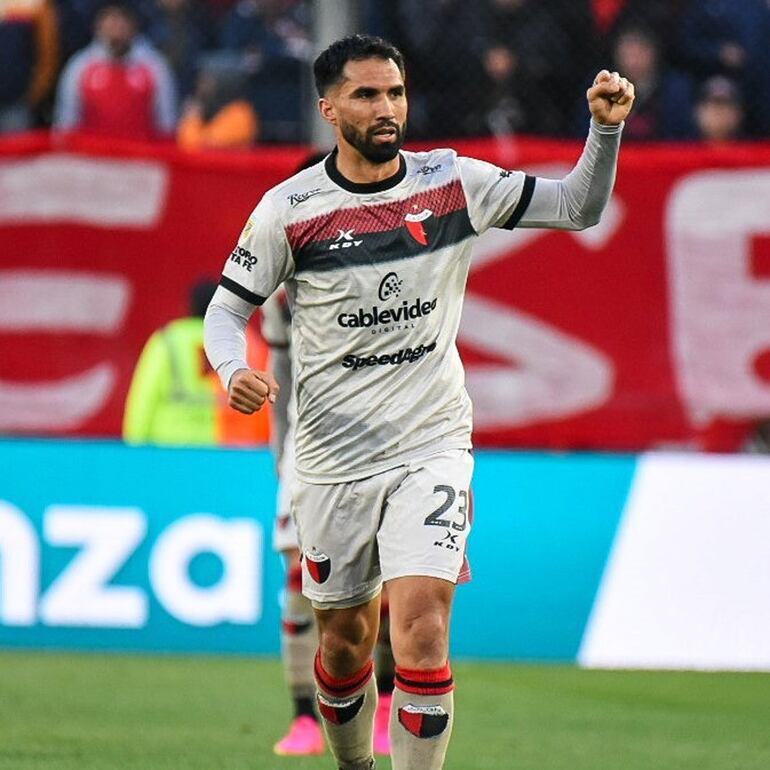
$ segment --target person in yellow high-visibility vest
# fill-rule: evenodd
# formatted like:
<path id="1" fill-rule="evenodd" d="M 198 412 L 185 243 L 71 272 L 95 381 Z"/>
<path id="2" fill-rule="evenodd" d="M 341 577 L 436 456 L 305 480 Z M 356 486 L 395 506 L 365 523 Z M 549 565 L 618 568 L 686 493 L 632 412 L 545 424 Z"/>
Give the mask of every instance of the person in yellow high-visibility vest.
<path id="1" fill-rule="evenodd" d="M 126 443 L 174 446 L 219 446 L 267 444 L 270 436 L 270 414 L 244 415 L 227 406 L 227 394 L 222 391 L 217 374 L 211 369 L 203 350 L 203 316 L 216 288 L 214 282 L 200 282 L 192 288 L 190 299 L 190 316 L 171 321 L 153 333 L 143 348 L 133 374 L 125 405 L 122 434 Z M 261 339 L 247 330 L 247 350 L 255 365 L 266 366 L 268 348 Z"/>

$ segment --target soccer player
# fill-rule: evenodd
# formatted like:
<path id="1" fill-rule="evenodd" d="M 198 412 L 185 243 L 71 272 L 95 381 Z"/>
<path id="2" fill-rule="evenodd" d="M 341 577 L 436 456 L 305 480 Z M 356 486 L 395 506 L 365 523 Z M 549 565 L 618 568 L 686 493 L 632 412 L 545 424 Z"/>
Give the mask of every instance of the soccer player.
<path id="1" fill-rule="evenodd" d="M 206 348 L 235 408 L 248 414 L 276 399 L 278 386 L 271 374 L 249 369 L 243 355 L 243 330 L 251 313 L 284 281 L 293 311 L 292 339 L 297 410 L 294 512 L 302 554 L 303 593 L 313 604 L 320 633 L 315 666 L 317 701 L 329 745 L 340 769 L 373 769 L 372 732 L 376 701 L 371 658 L 377 636 L 381 586 L 387 582 L 390 605 L 390 630 L 397 671 L 391 718 L 391 753 L 393 770 L 436 770 L 442 767 L 453 723 L 453 682 L 448 653 L 449 618 L 456 583 L 466 577 L 465 548 L 470 526 L 468 505 L 471 474 L 471 407 L 455 342 L 474 237 L 491 227 L 543 227 L 578 230 L 598 223 L 614 182 L 622 125 L 634 101 L 634 87 L 617 73 L 601 71 L 586 94 L 592 117 L 586 146 L 574 169 L 562 180 L 538 179 L 441 149 L 419 153 L 402 152 L 407 113 L 403 58 L 397 49 L 379 38 L 357 35 L 336 41 L 313 64 L 321 113 L 335 130 L 336 148 L 326 159 L 267 192 L 252 213 L 225 268 L 206 320 Z"/>
<path id="2" fill-rule="evenodd" d="M 302 575 L 298 540 L 291 510 L 291 493 L 294 483 L 294 427 L 296 420 L 296 409 L 293 398 L 281 396 L 273 407 L 274 444 L 279 478 L 279 489 L 273 540 L 273 547 L 284 555 L 287 579 L 282 605 L 281 648 L 285 677 L 294 705 L 294 716 L 288 732 L 273 748 L 276 754 L 300 756 L 324 753 L 324 742 L 315 707 L 314 659 L 318 643 L 317 630 L 311 603 L 301 592 Z M 270 347 L 271 357 L 270 368 L 284 391 L 292 392 L 291 337 L 291 313 L 286 292 L 282 287 L 262 304 L 262 335 Z M 374 729 L 374 750 L 376 754 L 390 754 L 389 720 L 393 686 L 394 665 L 388 630 L 389 621 L 387 602 L 383 594 L 378 641 L 375 650 L 375 674 L 377 682 L 378 698 Z"/>

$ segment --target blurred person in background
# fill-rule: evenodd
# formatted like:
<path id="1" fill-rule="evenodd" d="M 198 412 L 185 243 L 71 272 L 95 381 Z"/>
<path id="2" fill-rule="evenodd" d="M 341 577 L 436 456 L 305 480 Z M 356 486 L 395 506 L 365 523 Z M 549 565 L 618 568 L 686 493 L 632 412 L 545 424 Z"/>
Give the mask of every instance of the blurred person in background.
<path id="1" fill-rule="evenodd" d="M 631 26 L 641 26 L 651 31 L 658 42 L 659 53 L 667 60 L 669 48 L 673 45 L 671 33 L 675 29 L 679 6 L 684 0 L 549 0 L 538 4 L 548 8 L 561 26 L 563 32 L 570 40 L 569 69 L 574 70 L 580 79 L 585 79 L 600 66 L 610 60 L 616 40 L 621 31 Z M 567 117 L 570 126 L 575 113 Z"/>
<path id="2" fill-rule="evenodd" d="M 79 131 L 119 138 L 150 140 L 172 137 L 176 123 L 176 87 L 171 73 L 161 54 L 145 39 L 138 34 L 138 19 L 132 7 L 124 3 L 108 3 L 96 15 L 94 41 L 69 61 L 64 70 L 57 92 L 53 127 L 61 131 Z"/>
<path id="3" fill-rule="evenodd" d="M 179 146 L 186 150 L 221 149 L 248 149 L 254 145 L 259 135 L 259 118 L 251 103 L 244 97 L 245 87 L 245 75 L 238 69 L 210 61 L 201 63 L 194 96 L 187 100 L 177 128 L 177 141 Z"/>
<path id="4" fill-rule="evenodd" d="M 337 766 L 346 770 L 372 770 L 375 766 L 372 747 L 377 698 L 372 656 L 378 633 L 382 584 L 387 583 L 396 671 L 390 725 L 392 767 L 441 770 L 454 724 L 454 683 L 449 657 L 449 622 L 456 584 L 470 577 L 464 553 L 470 528 L 471 410 L 455 340 L 474 238 L 491 228 L 532 227 L 579 231 L 598 223 L 614 184 L 623 123 L 634 102 L 634 86 L 617 72 L 599 71 L 586 92 L 592 117 L 584 150 L 572 171 L 561 180 L 537 178 L 442 149 L 419 153 L 403 151 L 407 117 L 404 59 L 399 51 L 381 38 L 355 35 L 334 42 L 317 57 L 314 67 L 320 114 L 334 128 L 336 148 L 326 159 L 266 192 L 249 217 L 236 248 L 259 256 L 259 269 L 251 270 L 228 258 L 205 320 L 206 351 L 235 409 L 251 415 L 278 397 L 279 385 L 271 373 L 249 368 L 241 336 L 250 316 L 284 282 L 291 298 L 297 404 L 295 481 L 292 508 L 302 549 L 302 590 L 315 609 L 320 641 L 315 663 L 318 708 Z M 445 95 L 450 108 L 455 94 Z"/>
<path id="5" fill-rule="evenodd" d="M 482 90 L 488 99 L 484 121 L 488 132 L 498 135 L 519 132 L 542 134 L 563 134 L 567 116 L 564 109 L 565 100 L 556 96 L 561 93 L 580 90 L 577 84 L 582 81 L 580 67 L 564 67 L 564 61 L 575 62 L 579 55 L 568 27 L 569 15 L 555 13 L 552 6 L 535 0 L 489 0 L 488 6 L 477 9 L 484 21 L 482 58 L 488 82 Z"/>
<path id="6" fill-rule="evenodd" d="M 693 73 L 702 80 L 714 75 L 723 75 L 735 81 L 744 95 L 747 124 L 755 136 L 770 133 L 770 0 L 690 0 L 683 16 L 681 30 L 681 55 Z"/>
<path id="7" fill-rule="evenodd" d="M 265 444 L 269 441 L 270 417 L 269 411 L 255 419 L 249 419 L 227 406 L 216 375 L 208 364 L 203 348 L 203 317 L 216 288 L 216 282 L 202 281 L 192 287 L 189 299 L 189 315 L 172 321 L 153 333 L 145 345 L 137 362 L 125 403 L 122 434 L 126 443 L 174 446 L 229 446 Z M 267 347 L 252 331 L 247 330 L 247 349 L 250 360 L 263 366 L 267 365 Z"/>
<path id="8" fill-rule="evenodd" d="M 488 83 L 484 65 L 484 6 L 464 0 L 396 0 L 385 9 L 385 23 L 387 36 L 397 41 L 410 63 L 410 135 L 416 138 L 469 136 L 488 132 L 480 97 Z"/>
<path id="9" fill-rule="evenodd" d="M 636 87 L 636 99 L 634 109 L 626 122 L 624 133 L 626 139 L 639 141 L 656 140 L 682 140 L 695 138 L 697 133 L 693 120 L 693 81 L 689 76 L 666 67 L 661 54 L 660 43 L 652 29 L 636 25 L 630 25 L 617 33 L 612 53 L 613 68 L 626 74 Z M 577 132 L 584 126 L 587 115 L 585 101 L 581 100 L 576 127 Z"/>
<path id="10" fill-rule="evenodd" d="M 669 47 L 675 43 L 671 36 L 671 30 L 675 28 L 681 3 L 686 0 L 556 0 L 561 12 L 566 10 L 567 5 L 573 6 L 572 15 L 577 23 L 578 15 L 587 15 L 589 30 L 581 30 L 580 22 L 575 24 L 574 29 L 583 31 L 590 42 L 587 48 L 591 57 L 589 66 L 593 67 L 598 62 L 603 62 L 608 59 L 618 36 L 622 31 L 632 25 L 641 26 L 651 31 L 659 43 L 661 54 L 666 54 Z"/>
<path id="11" fill-rule="evenodd" d="M 270 296 L 262 307 L 262 334 L 270 349 L 270 367 L 282 390 L 273 407 L 273 429 L 271 442 L 276 458 L 279 480 L 273 548 L 283 554 L 287 579 L 282 606 L 281 649 L 285 677 L 294 704 L 294 717 L 287 734 L 273 746 L 275 753 L 281 755 L 314 755 L 324 753 L 324 741 L 315 706 L 314 658 L 318 645 L 318 632 L 311 601 L 302 594 L 302 572 L 298 537 L 291 511 L 292 491 L 295 483 L 294 460 L 294 430 L 296 419 L 296 407 L 291 352 L 291 310 L 285 288 L 281 288 Z M 389 726 L 395 668 L 389 632 L 389 606 L 384 592 L 380 610 L 380 627 L 374 655 L 378 697 L 374 726 L 373 748 L 376 754 L 387 755 L 390 750 Z M 297 170 L 308 168 L 324 160 L 328 153 L 318 153 L 309 157 Z"/>
<path id="12" fill-rule="evenodd" d="M 1 0 L 0 5 L 0 133 L 19 132 L 30 129 L 42 123 L 41 111 L 53 89 L 58 69 L 60 44 L 56 10 L 51 0 Z"/>
<path id="13" fill-rule="evenodd" d="M 206 6 L 199 0 L 156 0 L 149 7 L 146 36 L 164 56 L 174 75 L 178 89 L 180 100 L 191 95 L 195 87 L 198 63 L 202 55 L 216 44 L 216 33 L 212 18 Z"/>
<path id="14" fill-rule="evenodd" d="M 743 130 L 744 120 L 743 100 L 738 85 L 726 76 L 717 75 L 707 80 L 701 88 L 695 110 L 695 120 L 699 138 L 709 143 L 717 145 L 745 138 Z"/>
<path id="15" fill-rule="evenodd" d="M 248 75 L 250 99 L 261 119 L 263 141 L 298 142 L 304 138 L 303 107 L 303 84 L 307 61 L 311 54 L 309 10 L 307 4 L 299 0 L 241 0 L 230 11 L 222 22 L 220 40 L 221 47 L 238 55 L 240 65 Z"/>

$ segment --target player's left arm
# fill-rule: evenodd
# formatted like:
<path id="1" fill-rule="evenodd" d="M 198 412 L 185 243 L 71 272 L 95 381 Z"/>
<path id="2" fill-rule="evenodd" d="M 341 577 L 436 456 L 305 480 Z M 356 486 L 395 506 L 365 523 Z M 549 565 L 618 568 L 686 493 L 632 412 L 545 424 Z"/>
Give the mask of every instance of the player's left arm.
<path id="1" fill-rule="evenodd" d="M 615 72 L 601 70 L 586 94 L 592 117 L 587 140 L 582 155 L 574 168 L 563 180 L 535 179 L 530 202 L 518 223 L 519 227 L 582 230 L 598 223 L 610 197 L 614 185 L 623 124 L 633 105 L 635 94 L 633 84 Z"/>

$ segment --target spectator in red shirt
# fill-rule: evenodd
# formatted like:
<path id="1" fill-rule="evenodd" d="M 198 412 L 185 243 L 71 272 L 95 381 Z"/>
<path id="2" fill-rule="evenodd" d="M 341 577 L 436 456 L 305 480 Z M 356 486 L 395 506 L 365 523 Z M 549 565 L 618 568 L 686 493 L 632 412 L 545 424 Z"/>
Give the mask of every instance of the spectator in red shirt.
<path id="1" fill-rule="evenodd" d="M 129 6 L 116 3 L 105 6 L 96 17 L 94 41 L 85 49 L 73 57 L 65 68 L 58 89 L 54 121 L 54 128 L 66 131 L 79 131 L 115 137 L 148 140 L 172 137 L 176 120 L 176 87 L 167 65 L 155 48 L 138 34 L 137 19 Z"/>

